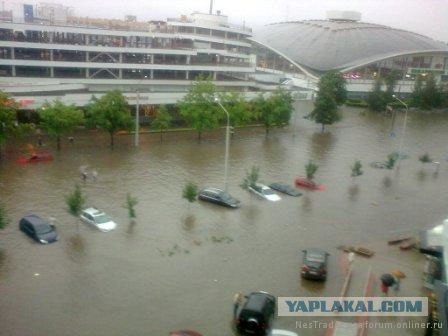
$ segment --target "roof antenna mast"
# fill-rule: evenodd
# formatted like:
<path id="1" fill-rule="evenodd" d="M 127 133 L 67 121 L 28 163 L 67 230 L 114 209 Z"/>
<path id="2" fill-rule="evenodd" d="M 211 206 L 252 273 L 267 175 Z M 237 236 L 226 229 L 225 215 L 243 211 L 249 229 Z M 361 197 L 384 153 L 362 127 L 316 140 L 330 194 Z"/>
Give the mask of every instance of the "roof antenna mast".
<path id="1" fill-rule="evenodd" d="M 209 14 L 212 14 L 213 12 L 213 0 L 210 0 L 210 5 Z"/>

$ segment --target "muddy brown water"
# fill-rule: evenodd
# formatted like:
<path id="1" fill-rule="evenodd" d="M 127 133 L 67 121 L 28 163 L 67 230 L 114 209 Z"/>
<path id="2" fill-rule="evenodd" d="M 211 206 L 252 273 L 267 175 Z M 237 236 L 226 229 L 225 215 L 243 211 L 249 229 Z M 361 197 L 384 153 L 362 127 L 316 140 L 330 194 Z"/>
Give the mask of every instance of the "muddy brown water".
<path id="1" fill-rule="evenodd" d="M 423 294 L 421 279 L 424 258 L 416 251 L 403 252 L 386 244 L 387 238 L 401 234 L 412 234 L 441 222 L 448 214 L 447 200 L 448 188 L 448 114 L 410 114 L 403 151 L 411 157 L 403 161 L 399 172 L 369 168 L 368 162 L 384 160 L 388 153 L 398 148 L 399 137 L 390 137 L 391 118 L 367 114 L 357 109 L 344 108 L 344 120 L 321 134 L 319 126 L 303 118 L 311 109 L 311 103 L 299 102 L 290 127 L 273 131 L 267 139 L 262 128 L 238 129 L 231 142 L 229 184 L 231 193 L 243 202 L 242 209 L 230 210 L 200 202 L 188 206 L 180 191 L 187 180 L 202 186 L 223 186 L 224 135 L 219 131 L 205 135 L 200 144 L 190 132 L 167 134 L 161 144 L 158 134 L 141 134 L 141 146 L 135 150 L 131 136 L 117 136 L 115 150 L 108 149 L 108 136 L 92 133 L 76 133 L 74 145 L 64 141 L 62 152 L 56 153 L 54 162 L 29 165 L 15 165 L 12 152 L 0 165 L 0 199 L 7 207 L 11 223 L 0 235 L 0 335 L 96 335 L 141 335 L 162 336 L 175 329 L 190 328 L 211 336 L 231 335 L 232 297 L 238 291 L 266 290 L 277 296 L 337 296 L 342 286 L 346 257 L 335 247 L 345 244 L 361 245 L 374 249 L 377 255 L 370 259 L 357 257 L 348 296 L 362 295 L 369 265 L 376 276 L 398 267 L 408 276 L 402 283 L 400 295 L 415 296 Z M 316 180 L 326 185 L 326 191 L 306 192 L 298 198 L 284 196 L 281 202 L 271 203 L 257 199 L 239 187 L 246 170 L 255 165 L 260 167 L 262 182 L 293 182 L 294 177 L 304 174 L 304 165 L 310 158 L 320 165 Z M 64 198 L 76 183 L 80 183 L 90 205 L 103 209 L 118 222 L 117 230 L 102 234 L 67 214 Z M 323 284 L 302 281 L 299 276 L 300 252 L 305 247 L 321 247 L 331 252 L 328 282 Z M 38 245 L 23 235 L 16 226 L 22 215 L 33 212 L 45 218 L 54 217 L 61 240 L 48 246 Z M 139 198 L 136 224 L 130 224 L 123 206 L 128 192 Z M 368 335 L 423 335 L 423 330 L 371 330 Z M 98 181 L 81 181 L 78 170 L 82 164 L 98 171 Z M 275 327 L 295 330 L 296 322 L 316 320 L 284 317 L 276 320 Z M 433 166 L 424 166 L 416 159 L 426 151 L 441 164 L 437 174 Z M 350 177 L 350 167 L 357 158 L 364 163 L 364 175 L 354 179 Z M 323 335 L 325 330 L 296 330 L 301 335 Z M 396 121 L 395 131 L 399 136 L 402 115 Z M 53 143 L 46 141 L 48 148 L 55 153 Z M 375 294 L 380 293 L 376 283 Z"/>

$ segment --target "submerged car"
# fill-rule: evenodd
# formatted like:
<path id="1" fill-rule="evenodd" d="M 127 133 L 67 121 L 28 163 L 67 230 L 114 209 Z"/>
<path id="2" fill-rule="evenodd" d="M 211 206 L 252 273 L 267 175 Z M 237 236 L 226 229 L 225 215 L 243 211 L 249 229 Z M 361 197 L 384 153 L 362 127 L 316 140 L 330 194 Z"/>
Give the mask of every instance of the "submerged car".
<path id="1" fill-rule="evenodd" d="M 256 184 L 248 187 L 248 190 L 253 193 L 259 197 L 271 201 L 280 201 L 281 197 L 276 194 L 270 187 L 258 183 Z"/>
<path id="2" fill-rule="evenodd" d="M 230 195 L 222 190 L 217 188 L 205 188 L 199 192 L 198 198 L 202 200 L 214 203 L 219 205 L 226 206 L 232 208 L 238 208 L 240 205 L 240 201 L 234 198 Z"/>
<path id="3" fill-rule="evenodd" d="M 303 263 L 301 269 L 301 276 L 306 279 L 322 280 L 325 281 L 327 276 L 327 266 L 329 253 L 325 251 L 320 249 L 313 248 L 309 249 L 303 250 Z"/>
<path id="4" fill-rule="evenodd" d="M 302 193 L 295 188 L 286 184 L 278 183 L 272 183 L 269 187 L 272 189 L 288 195 L 291 196 L 297 197 L 302 195 Z"/>
<path id="5" fill-rule="evenodd" d="M 247 296 L 247 299 L 244 303 L 235 321 L 238 335 L 245 336 L 251 335 L 252 336 L 265 336 L 270 335 L 273 320 L 275 315 L 276 307 L 276 301 L 274 296 L 266 292 L 258 291 L 260 292 L 254 292 Z"/>
<path id="6" fill-rule="evenodd" d="M 50 224 L 46 221 L 38 216 L 33 214 L 25 216 L 20 220 L 19 225 L 20 230 L 38 242 L 42 244 L 46 244 L 54 242 L 58 240 L 58 235 L 54 225 Z"/>
<path id="7" fill-rule="evenodd" d="M 269 335 L 270 336 L 300 336 L 297 333 L 290 331 L 278 329 L 273 329 Z"/>
<path id="8" fill-rule="evenodd" d="M 93 207 L 91 207 L 82 211 L 80 216 L 81 220 L 94 226 L 103 232 L 107 232 L 115 229 L 117 225 L 112 219 L 103 212 Z"/>

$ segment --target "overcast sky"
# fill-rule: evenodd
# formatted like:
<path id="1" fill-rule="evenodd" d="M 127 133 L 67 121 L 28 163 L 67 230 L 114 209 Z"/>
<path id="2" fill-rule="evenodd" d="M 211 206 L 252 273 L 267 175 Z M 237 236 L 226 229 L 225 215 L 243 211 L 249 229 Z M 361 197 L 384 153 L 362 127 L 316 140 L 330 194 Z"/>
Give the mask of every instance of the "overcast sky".
<path id="1" fill-rule="evenodd" d="M 232 23 L 241 24 L 245 21 L 246 25 L 254 27 L 268 23 L 289 20 L 318 19 L 326 19 L 326 10 L 353 10 L 361 12 L 363 21 L 377 23 L 408 30 L 426 35 L 438 40 L 448 41 L 448 0 L 214 0 L 214 10 L 220 10 L 227 15 Z M 48 0 L 44 2 L 62 3 L 74 8 L 76 14 L 81 16 L 121 18 L 126 14 L 137 15 L 139 20 L 162 19 L 169 17 L 177 17 L 182 14 L 189 14 L 195 11 L 208 12 L 210 0 L 55 0 Z M 24 2 L 15 0 L 0 0 L 6 2 Z M 35 3 L 40 1 L 31 0 L 26 3 Z"/>

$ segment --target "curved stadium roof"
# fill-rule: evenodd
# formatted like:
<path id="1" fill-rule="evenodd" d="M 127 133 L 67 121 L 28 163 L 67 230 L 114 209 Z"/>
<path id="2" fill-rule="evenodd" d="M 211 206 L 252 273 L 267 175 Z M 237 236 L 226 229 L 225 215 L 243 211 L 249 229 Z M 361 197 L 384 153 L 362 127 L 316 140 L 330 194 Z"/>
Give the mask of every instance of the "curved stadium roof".
<path id="1" fill-rule="evenodd" d="M 254 32 L 253 40 L 271 49 L 280 53 L 296 63 L 315 71 L 342 70 L 367 64 L 386 58 L 401 55 L 428 52 L 448 52 L 448 47 L 443 43 L 435 41 L 428 37 L 414 33 L 385 26 L 355 21 L 331 20 L 305 20 L 307 21 L 286 22 L 270 24 L 258 29 Z"/>

